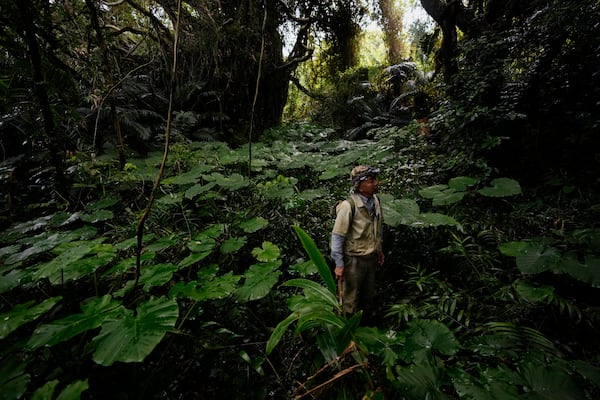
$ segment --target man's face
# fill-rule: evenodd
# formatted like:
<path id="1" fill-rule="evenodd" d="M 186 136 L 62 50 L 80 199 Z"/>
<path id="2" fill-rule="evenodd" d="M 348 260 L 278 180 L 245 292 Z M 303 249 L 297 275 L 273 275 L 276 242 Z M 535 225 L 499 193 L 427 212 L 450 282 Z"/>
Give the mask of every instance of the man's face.
<path id="1" fill-rule="evenodd" d="M 379 184 L 377 176 L 370 176 L 365 179 L 366 180 L 361 181 L 358 187 L 358 191 L 360 192 L 364 195 L 368 197 L 372 196 L 374 194 L 378 193 L 379 185 Z"/>

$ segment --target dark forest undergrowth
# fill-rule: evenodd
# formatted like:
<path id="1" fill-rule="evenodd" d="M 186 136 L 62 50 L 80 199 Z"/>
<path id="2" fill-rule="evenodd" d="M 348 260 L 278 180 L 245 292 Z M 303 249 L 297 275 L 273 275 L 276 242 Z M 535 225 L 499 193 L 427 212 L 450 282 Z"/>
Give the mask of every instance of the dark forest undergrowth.
<path id="1" fill-rule="evenodd" d="M 415 124 L 402 128 L 384 127 L 370 131 L 364 140 L 349 141 L 336 138 L 333 131 L 306 125 L 293 125 L 268 132 L 260 143 L 253 143 L 251 162 L 247 145 L 232 149 L 221 141 L 193 143 L 180 139 L 171 145 L 166 173 L 144 229 L 140 276 L 136 276 L 136 226 L 147 200 L 162 154 L 152 152 L 145 158 L 130 158 L 122 171 L 113 153 L 94 160 L 82 152 L 68 160 L 73 202 L 52 196 L 52 188 L 31 183 L 12 193 L 11 208 L 3 212 L 0 254 L 0 398 L 169 399 L 277 399 L 292 398 L 349 399 L 595 399 L 600 392 L 600 323 L 598 287 L 600 280 L 600 201 L 596 186 L 579 184 L 557 172 L 538 185 L 519 183 L 519 176 L 504 176 L 481 160 L 467 164 L 461 156 L 447 157 Z M 386 222 L 385 243 L 386 263 L 378 272 L 378 307 L 373 318 L 343 317 L 329 285 L 328 244 L 332 223 L 329 207 L 348 193 L 350 168 L 360 162 L 382 168 L 381 194 Z"/>

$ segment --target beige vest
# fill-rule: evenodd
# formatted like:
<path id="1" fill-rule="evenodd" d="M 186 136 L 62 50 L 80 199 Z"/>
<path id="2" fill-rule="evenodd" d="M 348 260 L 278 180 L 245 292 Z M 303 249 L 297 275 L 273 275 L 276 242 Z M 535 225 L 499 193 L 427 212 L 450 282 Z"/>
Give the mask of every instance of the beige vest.
<path id="1" fill-rule="evenodd" d="M 381 251 L 382 245 L 382 228 L 383 218 L 379 199 L 374 194 L 375 214 L 374 220 L 372 219 L 366 206 L 358 194 L 351 194 L 355 204 L 354 218 L 352 215 L 352 210 L 351 205 L 348 201 L 344 201 L 339 204 L 337 208 L 337 215 L 333 229 L 333 233 L 338 235 L 345 236 L 344 249 L 344 254 L 354 256 L 361 256 L 368 255 Z"/>

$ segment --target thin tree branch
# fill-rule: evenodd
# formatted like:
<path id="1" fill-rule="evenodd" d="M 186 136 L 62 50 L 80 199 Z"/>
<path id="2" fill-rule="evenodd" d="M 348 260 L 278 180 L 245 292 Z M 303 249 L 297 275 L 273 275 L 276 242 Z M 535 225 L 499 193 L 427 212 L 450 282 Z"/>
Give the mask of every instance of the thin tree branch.
<path id="1" fill-rule="evenodd" d="M 155 197 L 163 175 L 169 151 L 169 145 L 172 122 L 173 107 L 174 99 L 174 89 L 176 82 L 177 60 L 178 41 L 179 37 L 181 6 L 182 0 L 178 0 L 177 5 L 177 14 L 176 23 L 174 29 L 173 56 L 173 61 L 171 73 L 171 79 L 168 114 L 165 136 L 165 142 L 162 160 L 149 197 L 147 205 L 143 213 L 138 222 L 137 229 L 136 264 L 135 281 L 130 293 L 135 293 L 141 273 L 141 260 L 144 226 L 152 208 Z"/>

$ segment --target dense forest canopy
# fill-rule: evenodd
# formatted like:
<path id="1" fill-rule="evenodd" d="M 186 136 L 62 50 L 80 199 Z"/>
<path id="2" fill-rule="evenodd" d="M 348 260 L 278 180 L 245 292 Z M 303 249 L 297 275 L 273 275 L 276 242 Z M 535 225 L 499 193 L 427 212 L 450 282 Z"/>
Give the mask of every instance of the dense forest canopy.
<path id="1" fill-rule="evenodd" d="M 0 246 L 0 398 L 162 398 L 482 399 L 549 398 L 595 399 L 600 393 L 599 315 L 600 257 L 600 102 L 600 6 L 597 0 L 300 0 L 0 0 Z M 386 265 L 378 272 L 380 303 L 375 326 L 366 326 L 359 313 L 351 317 L 341 314 L 327 253 L 331 225 L 330 206 L 347 195 L 349 169 L 362 162 L 379 166 L 384 210 Z M 427 20 L 408 21 L 405 16 L 415 7 L 428 15 Z"/>

